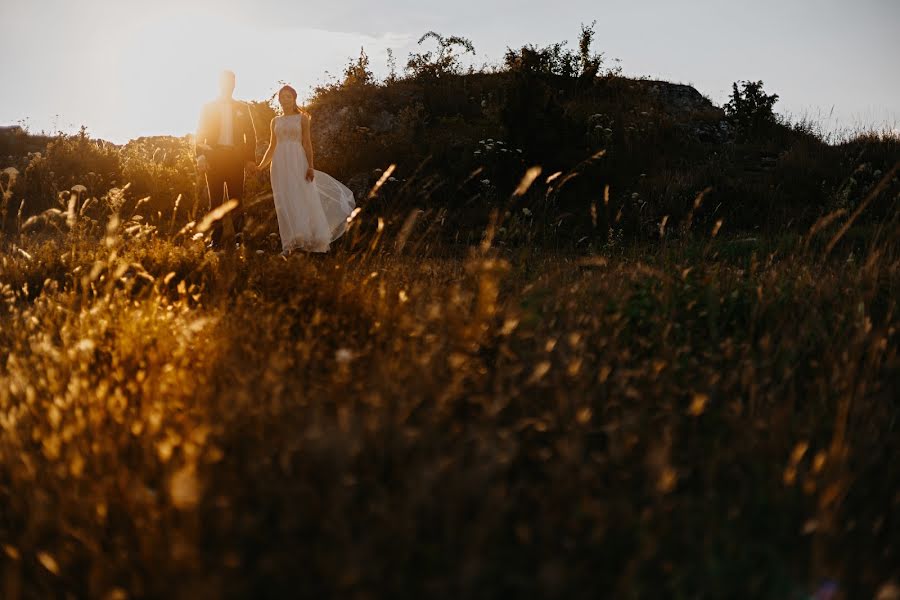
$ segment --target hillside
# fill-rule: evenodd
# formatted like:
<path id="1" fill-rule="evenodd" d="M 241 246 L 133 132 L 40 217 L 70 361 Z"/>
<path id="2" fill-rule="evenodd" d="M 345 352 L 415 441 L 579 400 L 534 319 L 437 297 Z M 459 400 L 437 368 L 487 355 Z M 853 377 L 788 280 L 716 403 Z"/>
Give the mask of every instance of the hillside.
<path id="1" fill-rule="evenodd" d="M 637 240 L 658 239 L 664 218 L 667 236 L 678 236 L 690 227 L 708 231 L 721 220 L 721 233 L 737 235 L 808 229 L 818 218 L 837 210 L 852 211 L 900 157 L 900 139 L 864 133 L 839 145 L 826 144 L 808 123 L 786 123 L 770 114 L 750 127 L 742 126 L 741 115 L 728 115 L 690 86 L 626 77 L 602 69 L 600 56 L 582 58 L 557 46 L 511 50 L 502 69 L 464 73 L 453 63 L 452 44 L 445 54 L 413 61 L 406 75 L 377 82 L 368 71 L 365 54 L 346 68 L 343 80 L 318 89 L 308 108 L 314 117 L 314 142 L 319 167 L 345 181 L 362 200 L 389 164 L 397 167 L 377 198 L 364 204 L 396 228 L 414 208 L 442 218 L 441 236 L 470 243 L 481 235 L 492 210 L 502 206 L 527 169 L 539 165 L 543 173 L 527 196 L 517 201 L 541 223 L 554 224 L 554 242 L 597 248 L 613 239 Z M 190 152 L 190 138 L 140 138 L 121 147 L 89 140 L 85 135 L 53 138 L 37 161 L 24 152 L 49 141 L 15 132 L 0 132 L 0 144 L 8 153 L 6 161 L 21 173 L 16 195 L 6 210 L 31 216 L 49 208 L 65 208 L 57 196 L 77 184 L 86 185 L 88 195 L 101 199 L 112 187 L 130 184 L 125 200 L 133 204 L 149 195 L 143 206 L 149 218 L 156 212 L 171 217 L 179 193 L 182 198 L 173 222 L 180 225 L 204 210 Z M 262 154 L 275 107 L 269 102 L 251 102 Z M 265 198 L 253 210 L 260 237 L 275 230 L 272 212 Z M 268 188 L 267 176 L 253 176 L 250 193 L 264 198 Z M 875 211 L 890 214 L 890 200 L 869 210 L 863 221 Z M 884 198 L 897 198 L 897 180 L 890 180 Z M 509 238 L 508 244 L 539 242 Z"/>
<path id="2" fill-rule="evenodd" d="M 404 75 L 375 82 L 362 55 L 337 82 L 319 89 L 310 103 L 319 168 L 349 183 L 361 209 L 327 254 L 282 256 L 268 180 L 251 178 L 246 243 L 215 252 L 206 248 L 212 221 L 197 179 L 190 137 L 144 137 L 120 146 L 78 135 L 40 139 L 21 131 L 0 131 L 7 162 L 0 179 L 0 598 L 328 598 L 895 598 L 900 547 L 900 430 L 900 197 L 898 140 L 868 133 L 831 146 L 806 125 L 783 123 L 769 111 L 774 98 L 750 81 L 728 109 L 715 107 L 690 86 L 621 77 L 586 49 L 574 54 L 559 45 L 510 51 L 502 68 L 464 73 L 450 51 L 466 41 L 438 36 L 440 52 L 412 57 Z M 263 100 L 252 104 L 258 131 L 264 131 L 274 108 Z"/>

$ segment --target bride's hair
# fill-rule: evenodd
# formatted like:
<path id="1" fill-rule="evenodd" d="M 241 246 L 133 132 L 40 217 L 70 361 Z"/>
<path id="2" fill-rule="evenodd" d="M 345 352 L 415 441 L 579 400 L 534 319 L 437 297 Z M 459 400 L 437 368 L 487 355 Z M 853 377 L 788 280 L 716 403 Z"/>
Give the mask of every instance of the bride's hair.
<path id="1" fill-rule="evenodd" d="M 294 101 L 294 108 L 298 114 L 305 114 L 305 111 L 301 109 L 297 102 L 298 95 L 296 90 L 292 86 L 288 85 L 284 85 L 279 91 L 278 94 L 279 98 L 283 91 L 287 91 L 292 97 Z"/>

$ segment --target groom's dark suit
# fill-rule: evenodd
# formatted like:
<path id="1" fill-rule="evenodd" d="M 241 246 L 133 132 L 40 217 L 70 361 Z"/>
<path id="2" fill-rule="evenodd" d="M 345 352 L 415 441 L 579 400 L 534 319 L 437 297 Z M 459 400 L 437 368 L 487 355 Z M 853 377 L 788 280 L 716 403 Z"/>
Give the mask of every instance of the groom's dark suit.
<path id="1" fill-rule="evenodd" d="M 243 227 L 244 164 L 249 161 L 255 162 L 256 134 L 249 107 L 246 103 L 229 99 L 225 100 L 219 99 L 204 105 L 195 139 L 195 153 L 196 157 L 205 156 L 208 164 L 206 180 L 208 186 L 211 210 L 219 206 L 227 199 L 235 199 L 239 204 L 231 214 L 235 233 L 241 232 Z M 214 226 L 211 236 L 214 247 L 220 244 L 222 233 L 222 223 L 220 219 Z M 230 113 L 230 133 L 226 122 Z"/>

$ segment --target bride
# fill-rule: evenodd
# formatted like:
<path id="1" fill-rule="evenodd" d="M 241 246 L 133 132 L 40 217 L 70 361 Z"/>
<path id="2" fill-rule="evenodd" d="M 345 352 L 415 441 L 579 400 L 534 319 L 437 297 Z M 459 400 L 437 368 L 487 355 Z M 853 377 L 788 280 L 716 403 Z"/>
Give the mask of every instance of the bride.
<path id="1" fill-rule="evenodd" d="M 278 98 L 284 114 L 272 119 L 270 126 L 270 143 L 257 169 L 261 171 L 269 166 L 276 213 L 284 255 L 296 249 L 314 252 L 327 252 L 330 244 L 345 232 L 348 217 L 355 206 L 354 196 L 350 189 L 326 173 L 314 169 L 309 115 L 297 106 L 297 92 L 290 86 L 286 85 L 279 91 Z"/>

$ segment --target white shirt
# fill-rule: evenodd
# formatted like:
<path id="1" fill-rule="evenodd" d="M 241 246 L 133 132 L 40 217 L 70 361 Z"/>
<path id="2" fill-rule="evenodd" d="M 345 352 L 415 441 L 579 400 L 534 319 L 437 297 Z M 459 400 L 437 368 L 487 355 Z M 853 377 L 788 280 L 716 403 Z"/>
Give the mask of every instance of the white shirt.
<path id="1" fill-rule="evenodd" d="M 219 103 L 220 105 L 220 123 L 218 145 L 233 146 L 234 144 L 232 103 L 228 101 L 223 101 Z"/>

